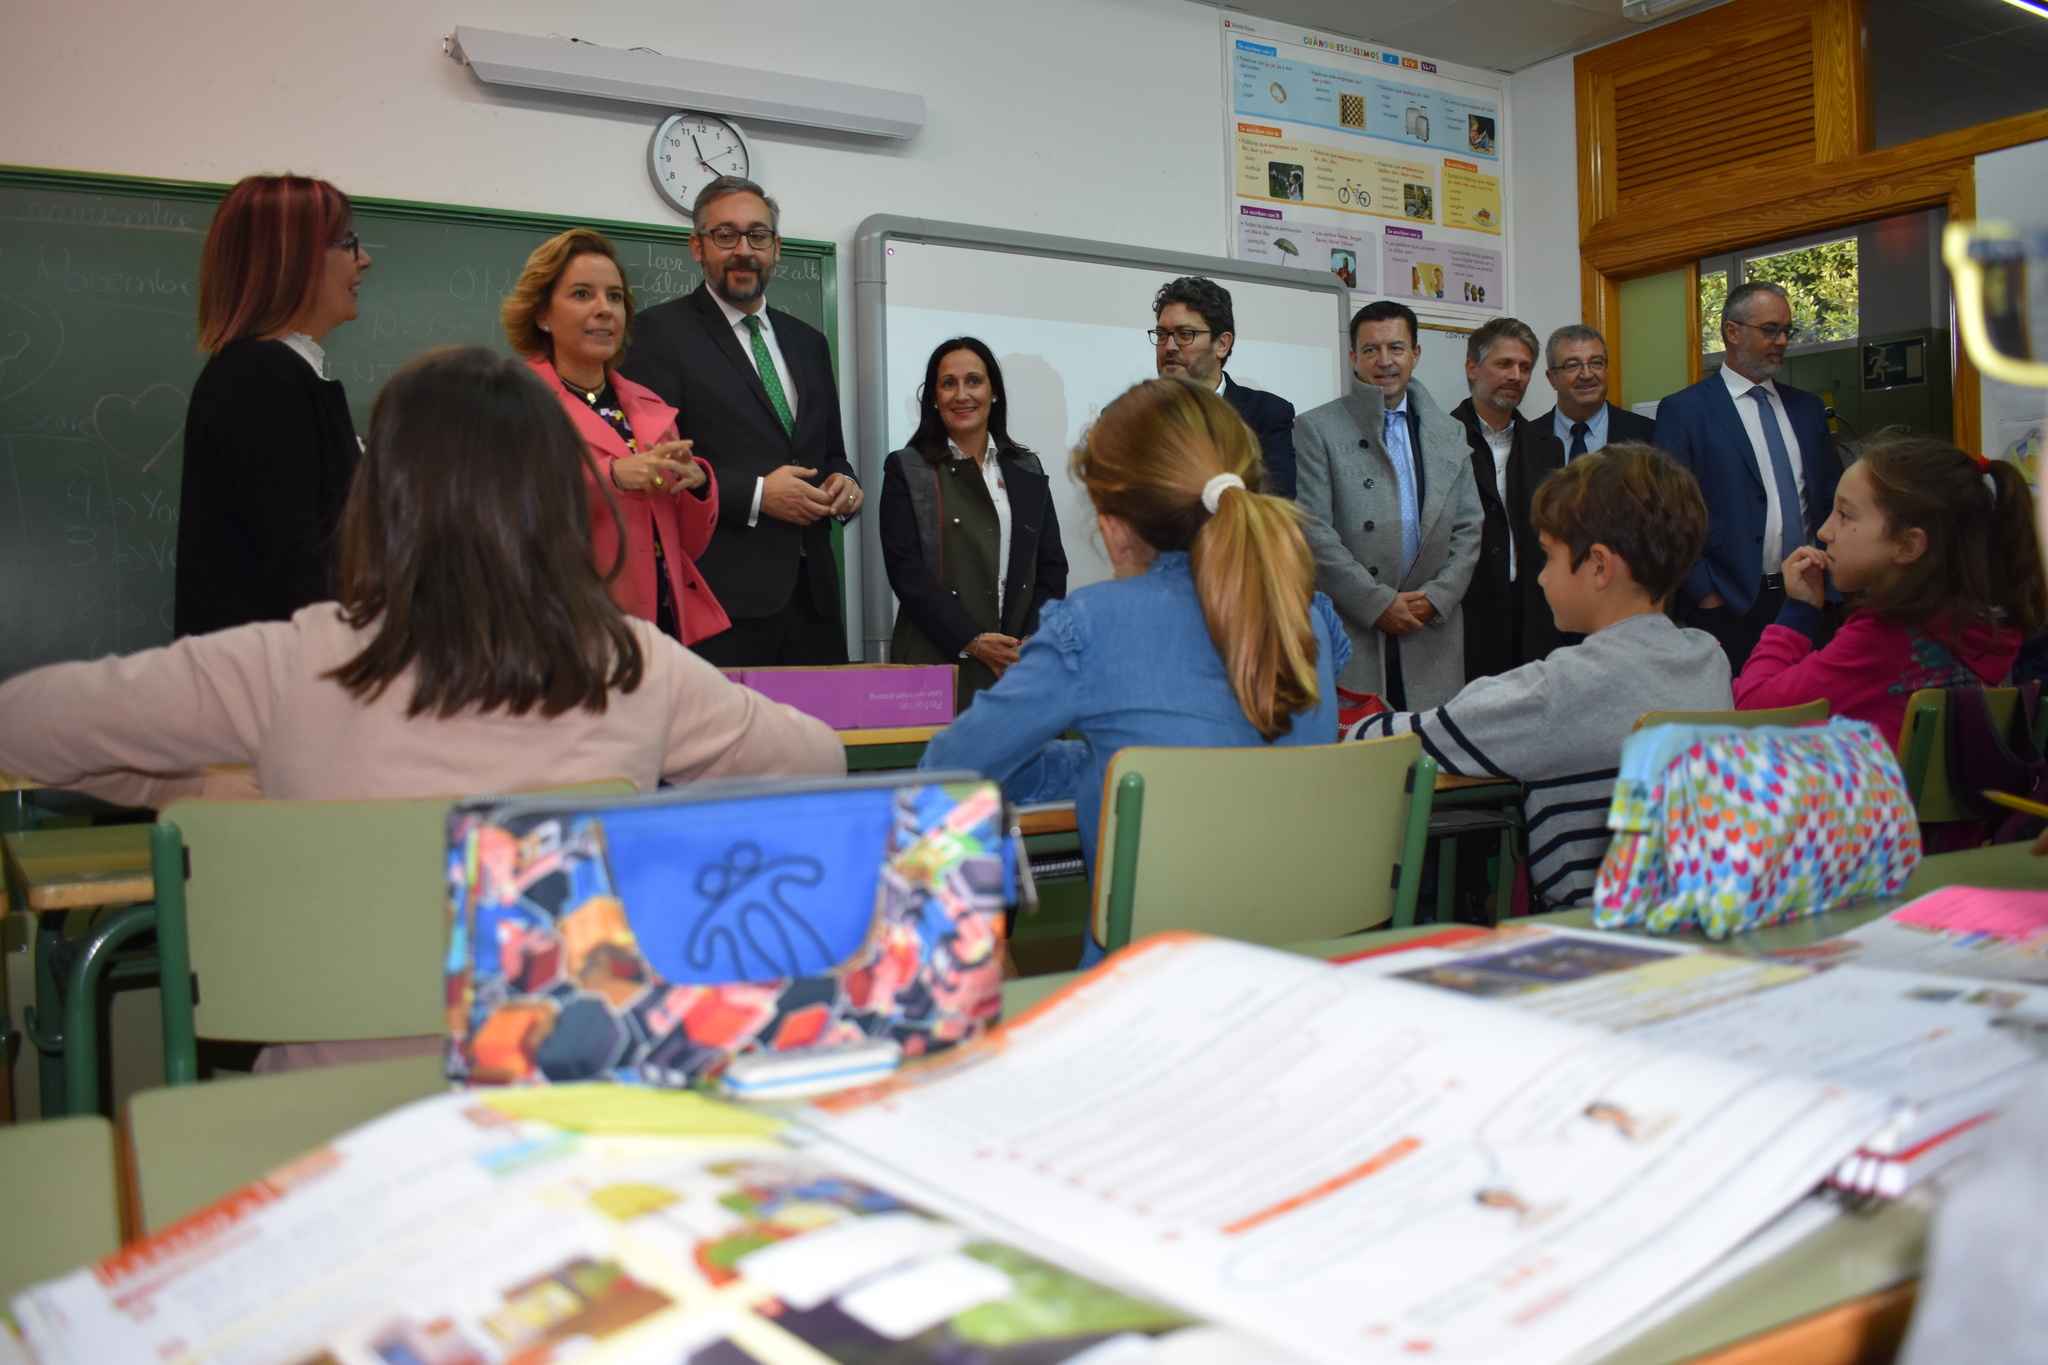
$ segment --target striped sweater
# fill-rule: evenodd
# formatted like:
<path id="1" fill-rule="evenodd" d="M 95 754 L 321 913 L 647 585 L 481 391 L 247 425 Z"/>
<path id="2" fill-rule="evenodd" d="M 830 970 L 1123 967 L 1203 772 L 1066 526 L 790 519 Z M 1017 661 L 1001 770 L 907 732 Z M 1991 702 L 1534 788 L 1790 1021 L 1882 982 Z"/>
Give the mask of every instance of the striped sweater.
<path id="1" fill-rule="evenodd" d="M 1522 782 L 1532 890 L 1551 908 L 1586 904 L 1608 841 L 1606 818 L 1623 741 L 1642 714 L 1652 711 L 1731 711 L 1730 668 L 1718 642 L 1704 632 L 1676 627 L 1665 615 L 1655 613 L 1625 618 L 1572 645 L 1507 673 L 1473 680 L 1445 705 L 1425 712 L 1383 713 L 1357 723 L 1344 738 L 1360 739 L 1413 731 L 1446 774 L 1508 778 Z"/>

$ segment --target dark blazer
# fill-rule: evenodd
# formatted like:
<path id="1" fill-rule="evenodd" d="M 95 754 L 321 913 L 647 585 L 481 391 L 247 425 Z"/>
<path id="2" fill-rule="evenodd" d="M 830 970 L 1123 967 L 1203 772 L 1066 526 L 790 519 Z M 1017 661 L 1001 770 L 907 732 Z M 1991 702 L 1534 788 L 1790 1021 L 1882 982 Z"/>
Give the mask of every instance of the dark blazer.
<path id="1" fill-rule="evenodd" d="M 1634 442 L 1653 444 L 1656 424 L 1654 420 L 1609 402 L 1606 405 L 1608 424 L 1608 444 Z M 1556 436 L 1556 409 L 1554 408 L 1532 423 L 1543 433 Z M 1570 439 L 1559 437 L 1560 442 L 1569 460 Z"/>
<path id="2" fill-rule="evenodd" d="M 1680 605 L 1688 610 L 1716 591 L 1738 615 L 1750 611 L 1761 589 L 1761 548 L 1767 504 L 1759 466 L 1735 401 L 1719 372 L 1660 401 L 1653 443 L 1689 467 L 1699 481 L 1710 516 L 1704 552 L 1679 591 Z M 1806 507 L 1801 539 L 1808 542 L 1829 516 L 1841 470 L 1821 399 L 1781 383 L 1776 384 L 1797 440 Z"/>
<path id="3" fill-rule="evenodd" d="M 883 563 L 900 608 L 946 661 L 954 660 L 970 640 L 993 627 L 977 621 L 929 564 L 908 479 L 929 476 L 929 462 L 915 450 L 902 450 L 887 456 L 878 514 Z M 1043 603 L 1066 596 L 1068 568 L 1048 479 L 1035 459 L 1006 453 L 998 455 L 1011 512 L 1010 558 L 1004 569 L 1004 601 L 1010 604 L 1003 633 L 1024 637 L 1036 632 Z M 1022 586 L 1036 578 L 1028 603 L 1020 603 Z"/>
<path id="4" fill-rule="evenodd" d="M 795 434 L 786 434 L 750 358 L 704 285 L 688 295 L 648 309 L 635 317 L 630 351 L 618 372 L 650 389 L 676 410 L 677 431 L 716 472 L 720 503 L 718 525 L 697 568 L 728 615 L 734 619 L 771 616 L 789 605 L 803 566 L 815 609 L 835 619 L 841 616 L 840 588 L 831 547 L 829 518 L 802 527 L 762 514 L 754 527 L 746 525 L 758 480 L 787 463 L 815 469 L 814 485 L 836 472 L 853 479 L 855 472 L 846 455 L 837 392 L 828 345 L 821 332 L 780 309 L 767 310 L 796 395 Z"/>
<path id="5" fill-rule="evenodd" d="M 1548 428 L 1513 415 L 1506 507 L 1501 501 L 1492 449 L 1485 440 L 1471 398 L 1450 412 L 1465 425 L 1473 475 L 1485 517 L 1478 565 L 1464 599 L 1465 669 L 1467 680 L 1505 672 L 1545 656 L 1562 641 L 1538 579 L 1546 561 L 1530 517 L 1533 493 L 1545 476 L 1564 465 L 1564 448 Z M 1510 579 L 1511 543 L 1515 577 Z"/>
<path id="6" fill-rule="evenodd" d="M 178 636 L 207 633 L 256 621 L 287 619 L 300 607 L 333 597 L 330 570 L 332 538 L 360 453 L 342 384 L 319 377 L 304 358 L 283 342 L 250 338 L 231 342 L 210 358 L 193 387 L 184 432 L 173 631 Z"/>
<path id="7" fill-rule="evenodd" d="M 1265 493 L 1294 498 L 1296 482 L 1296 458 L 1293 433 L 1295 414 L 1293 405 L 1278 395 L 1236 384 L 1225 372 L 1221 395 L 1235 409 L 1257 437 L 1261 446 L 1266 473 Z"/>

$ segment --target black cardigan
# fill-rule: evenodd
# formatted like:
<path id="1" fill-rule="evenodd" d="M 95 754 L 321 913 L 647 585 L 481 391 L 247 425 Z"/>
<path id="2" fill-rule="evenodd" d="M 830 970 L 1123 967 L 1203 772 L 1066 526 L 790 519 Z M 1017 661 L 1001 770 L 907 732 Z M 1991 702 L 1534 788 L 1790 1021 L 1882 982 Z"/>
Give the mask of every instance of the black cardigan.
<path id="1" fill-rule="evenodd" d="M 342 384 L 318 377 L 304 358 L 282 341 L 244 339 L 229 343 L 210 359 L 193 387 L 185 424 L 174 620 L 176 636 L 211 632 L 254 621 L 286 619 L 301 606 L 332 597 L 329 567 L 332 537 L 360 452 Z"/>

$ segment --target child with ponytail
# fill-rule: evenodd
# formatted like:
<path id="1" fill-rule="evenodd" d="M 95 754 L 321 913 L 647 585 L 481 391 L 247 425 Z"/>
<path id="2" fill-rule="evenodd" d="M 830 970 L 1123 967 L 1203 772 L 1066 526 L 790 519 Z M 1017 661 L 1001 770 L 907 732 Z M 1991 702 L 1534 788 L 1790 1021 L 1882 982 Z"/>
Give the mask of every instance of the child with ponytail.
<path id="1" fill-rule="evenodd" d="M 1139 383 L 1107 406 L 1072 456 L 1072 470 L 1089 492 L 1115 577 L 1045 604 L 1037 632 L 1002 678 L 927 747 L 922 768 L 976 770 L 996 778 L 1017 802 L 1074 799 L 1085 859 L 1093 867 L 1105 772 L 1113 753 L 1128 746 L 1235 747 L 1329 743 L 1337 738 L 1335 679 L 1351 649 L 1334 609 L 1314 588 L 1314 562 L 1291 502 L 1259 492 L 1264 472 L 1257 440 L 1235 411 L 1211 390 L 1181 378 Z M 1084 962 L 1101 956 L 1091 942 Z"/>
<path id="2" fill-rule="evenodd" d="M 1873 442 L 1841 478 L 1832 514 L 1818 534 L 1824 548 L 1802 547 L 1784 561 L 1787 601 L 1733 686 L 1741 709 L 1767 709 L 1825 698 L 1835 715 L 1870 721 L 1889 739 L 1900 734 L 1907 698 L 1917 689 L 1998 685 L 2006 679 L 2023 640 L 2042 629 L 2048 606 L 2031 496 L 2020 470 L 2003 461 L 1981 461 L 1943 440 L 1902 436 Z M 1819 649 L 1823 595 L 1828 577 L 1847 597 L 1852 610 L 1831 641 Z"/>

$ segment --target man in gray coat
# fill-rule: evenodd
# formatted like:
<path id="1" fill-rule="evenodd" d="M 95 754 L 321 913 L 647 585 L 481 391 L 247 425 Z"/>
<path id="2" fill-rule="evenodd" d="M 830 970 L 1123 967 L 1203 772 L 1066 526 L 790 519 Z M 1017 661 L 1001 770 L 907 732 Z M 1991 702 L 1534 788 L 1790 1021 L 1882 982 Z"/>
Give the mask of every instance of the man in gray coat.
<path id="1" fill-rule="evenodd" d="M 1360 383 L 1343 397 L 1296 417 L 1297 501 L 1317 567 L 1316 585 L 1337 607 L 1353 646 L 1352 660 L 1338 680 L 1349 690 L 1380 693 L 1397 710 L 1428 710 L 1450 699 L 1465 684 L 1462 601 L 1480 555 L 1484 518 L 1463 425 L 1445 413 L 1421 385 L 1411 382 L 1420 351 L 1415 313 L 1399 303 L 1378 300 L 1360 309 L 1350 323 L 1352 367 Z"/>

